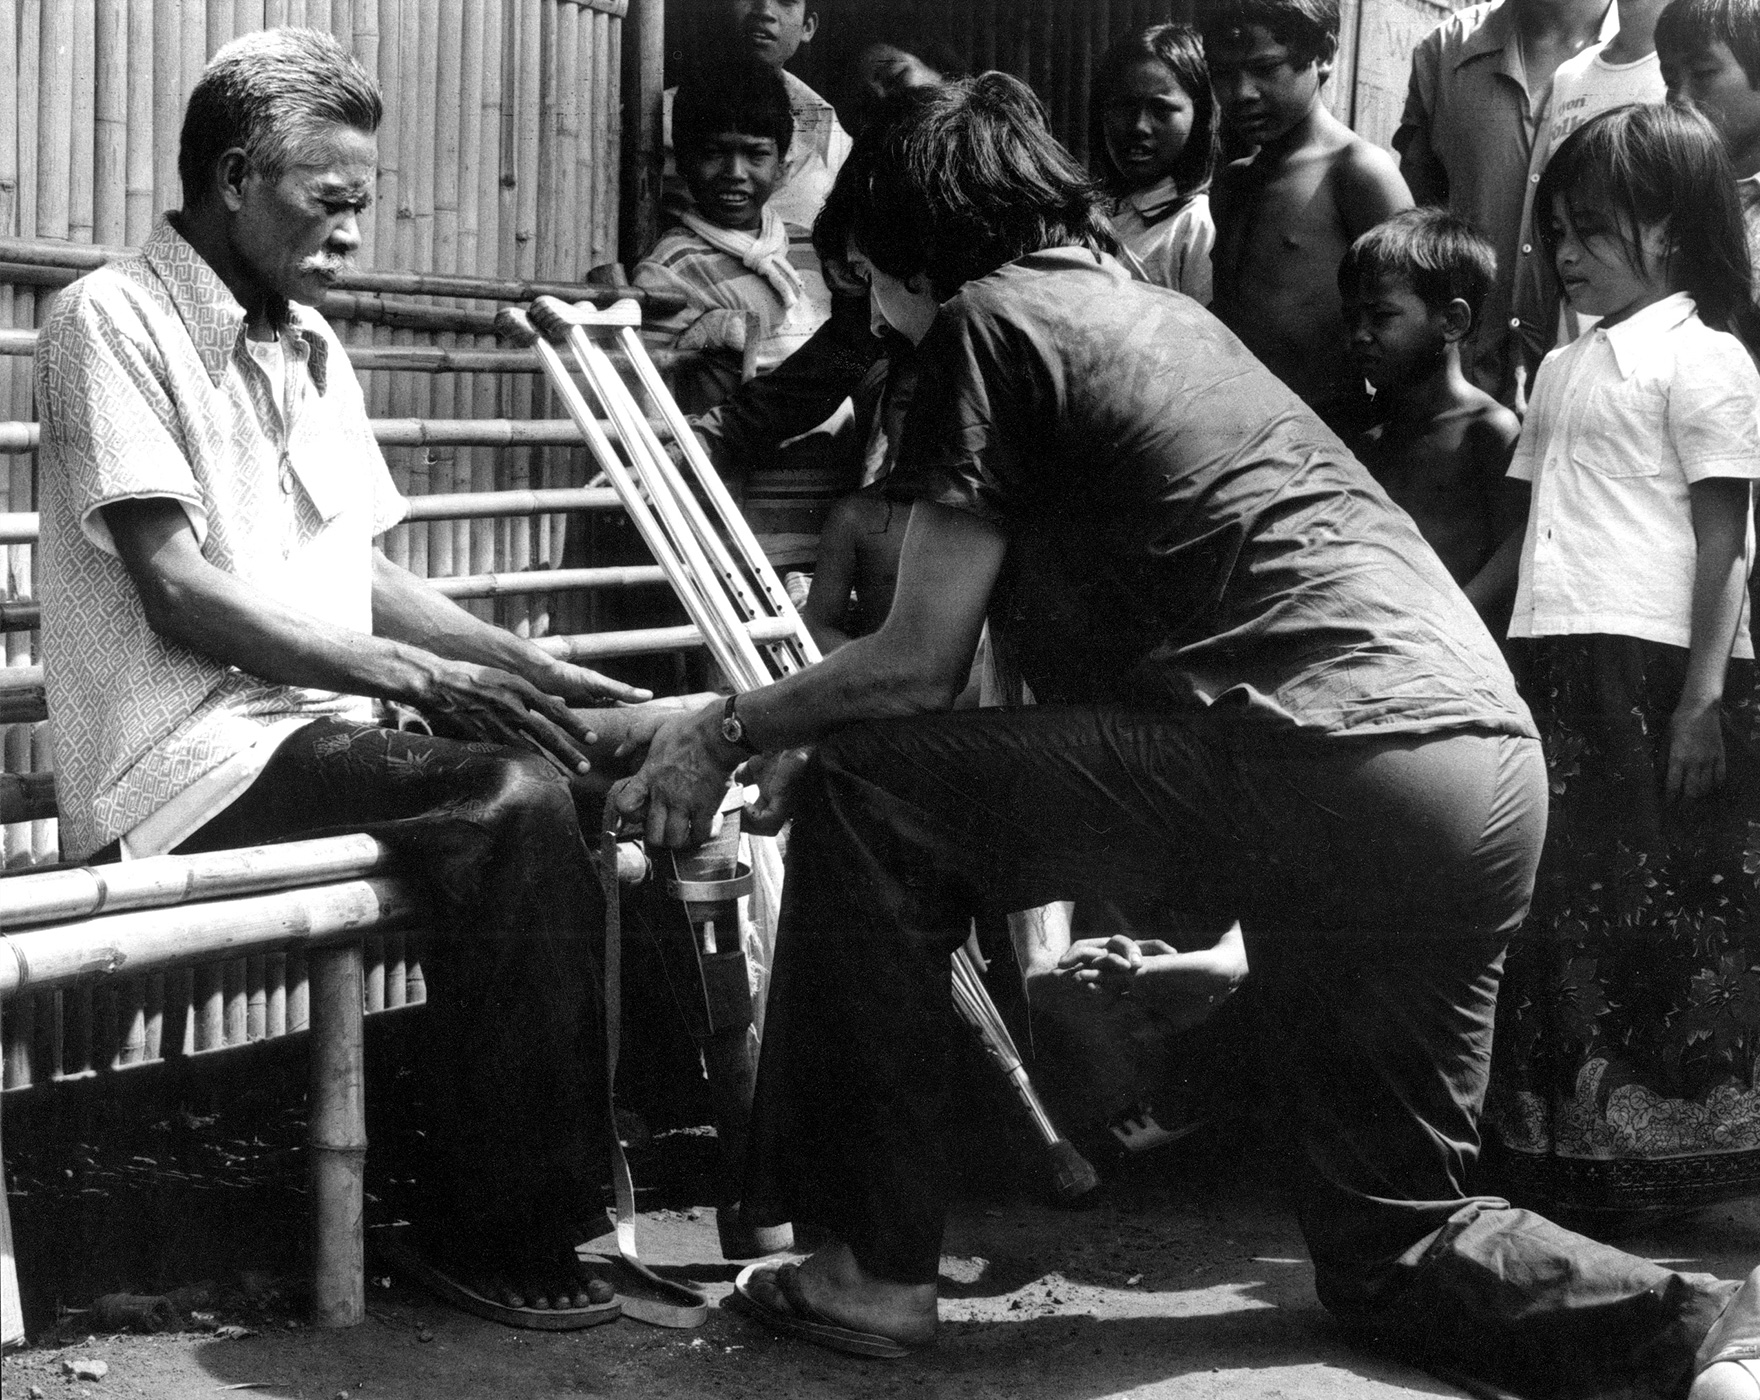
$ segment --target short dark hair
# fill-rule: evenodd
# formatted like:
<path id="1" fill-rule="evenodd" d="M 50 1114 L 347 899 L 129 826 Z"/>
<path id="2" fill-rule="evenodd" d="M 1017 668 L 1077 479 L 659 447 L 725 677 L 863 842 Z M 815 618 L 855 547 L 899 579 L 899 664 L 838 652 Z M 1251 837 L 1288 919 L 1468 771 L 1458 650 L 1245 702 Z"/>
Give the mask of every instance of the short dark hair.
<path id="1" fill-rule="evenodd" d="M 785 82 L 778 71 L 754 59 L 743 58 L 699 67 L 677 87 L 672 109 L 672 135 L 675 150 L 681 154 L 700 149 L 712 136 L 732 132 L 775 140 L 778 156 L 787 156 L 794 129 L 794 118 Z"/>
<path id="2" fill-rule="evenodd" d="M 1030 253 L 1058 246 L 1085 246 L 1096 252 L 1115 252 L 1117 244 L 1100 210 L 1100 192 L 1090 177 L 1048 130 L 1042 105 L 1025 83 L 1007 74 L 992 71 L 975 78 L 896 94 L 884 107 L 882 116 L 857 140 L 838 177 L 834 197 L 838 217 L 847 218 L 850 239 L 877 268 L 902 281 L 926 273 L 938 298 L 945 300 L 966 283 Z"/>
<path id="3" fill-rule="evenodd" d="M 375 134 L 384 116 L 380 90 L 365 68 L 327 32 L 303 28 L 281 28 L 245 34 L 218 49 L 191 90 L 181 131 L 178 166 L 185 204 L 193 209 L 206 201 L 220 155 L 235 147 L 242 149 L 251 170 L 273 182 L 300 162 L 324 133 L 338 126 Z"/>
<path id="4" fill-rule="evenodd" d="M 1337 277 L 1341 293 L 1348 296 L 1360 290 L 1365 282 L 1385 276 L 1403 277 L 1429 309 L 1438 310 L 1457 298 L 1467 304 L 1475 328 L 1496 273 L 1496 255 L 1492 245 L 1468 223 L 1438 208 L 1415 208 L 1398 213 L 1361 235 L 1349 248 L 1340 263 Z"/>
<path id="5" fill-rule="evenodd" d="M 1290 48 L 1292 56 L 1305 63 L 1325 57 L 1336 49 L 1340 22 L 1339 0 L 1196 0 L 1194 23 L 1208 44 L 1221 37 L 1241 38 L 1249 27 L 1260 26 L 1277 42 Z"/>
<path id="6" fill-rule="evenodd" d="M 946 79 L 964 78 L 970 74 L 966 62 L 952 46 L 939 26 L 915 19 L 896 16 L 884 16 L 863 22 L 853 39 L 844 49 L 848 56 L 847 68 L 852 71 L 861 57 L 874 48 L 883 45 L 912 56 Z"/>
<path id="7" fill-rule="evenodd" d="M 1193 121 L 1187 143 L 1172 174 L 1177 189 L 1183 194 L 1197 193 L 1208 186 L 1219 151 L 1219 136 L 1215 101 L 1200 37 L 1194 28 L 1181 24 L 1161 24 L 1130 32 L 1111 45 L 1096 67 L 1091 85 L 1089 120 L 1089 164 L 1103 184 L 1117 194 L 1128 193 L 1121 174 L 1110 155 L 1105 138 L 1104 119 L 1108 96 L 1127 69 L 1142 61 L 1158 62 L 1168 69 L 1193 102 Z"/>
<path id="8" fill-rule="evenodd" d="M 1722 142 L 1712 124 L 1696 110 L 1658 103 L 1636 105 L 1604 113 L 1572 131 L 1546 164 L 1535 192 L 1535 220 L 1549 256 L 1555 255 L 1560 232 L 1552 217 L 1557 200 L 1580 196 L 1580 202 L 1611 210 L 1628 262 L 1640 267 L 1642 230 L 1645 225 L 1663 225 L 1670 243 L 1667 270 L 1671 288 L 1691 294 L 1701 319 L 1712 328 L 1737 334 L 1753 349 L 1760 324 L 1751 300 L 1752 271 L 1734 172 Z"/>
<path id="9" fill-rule="evenodd" d="M 1747 77 L 1750 87 L 1760 86 L 1760 0 L 1671 0 L 1656 21 L 1654 40 L 1657 50 L 1682 55 L 1705 51 L 1714 41 L 1725 44 Z"/>

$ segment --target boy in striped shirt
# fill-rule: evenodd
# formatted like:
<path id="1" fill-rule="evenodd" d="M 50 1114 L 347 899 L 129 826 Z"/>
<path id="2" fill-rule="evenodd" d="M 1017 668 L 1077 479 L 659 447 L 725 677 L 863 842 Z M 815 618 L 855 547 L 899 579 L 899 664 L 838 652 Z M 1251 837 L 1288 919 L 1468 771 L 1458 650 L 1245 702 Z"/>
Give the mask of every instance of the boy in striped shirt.
<path id="1" fill-rule="evenodd" d="M 766 373 L 799 348 L 829 316 L 830 297 L 808 238 L 796 237 L 768 202 L 781 183 L 795 124 L 787 90 L 776 69 L 748 59 L 705 70 L 679 88 L 673 106 L 673 137 L 678 168 L 692 194 L 692 208 L 681 212 L 679 226 L 667 232 L 633 271 L 636 285 L 683 295 L 689 303 L 681 313 L 649 324 L 663 344 L 717 352 L 705 363 L 680 373 L 676 394 L 687 412 L 701 413 L 725 398 L 738 383 L 749 312 L 758 315 L 757 369 Z"/>

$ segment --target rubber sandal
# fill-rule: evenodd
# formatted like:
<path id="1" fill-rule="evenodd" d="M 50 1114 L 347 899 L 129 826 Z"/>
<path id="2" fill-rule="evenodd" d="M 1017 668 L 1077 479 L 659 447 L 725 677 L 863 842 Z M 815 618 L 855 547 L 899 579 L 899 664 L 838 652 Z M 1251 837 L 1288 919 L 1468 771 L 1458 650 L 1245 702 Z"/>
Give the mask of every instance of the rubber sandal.
<path id="1" fill-rule="evenodd" d="M 889 1337 L 845 1327 L 817 1313 L 801 1295 L 793 1264 L 774 1265 L 759 1263 L 747 1266 L 737 1278 L 727 1305 L 769 1328 L 845 1354 L 878 1359 L 900 1359 L 912 1354 L 911 1349 Z M 789 1305 L 787 1312 L 760 1302 L 749 1289 L 755 1274 L 767 1269 L 774 1271 L 777 1288 Z"/>
<path id="2" fill-rule="evenodd" d="M 580 1330 L 616 1321 L 623 1313 L 620 1299 L 583 1308 L 563 1309 L 513 1308 L 477 1293 L 426 1259 L 410 1240 L 408 1226 L 384 1226 L 368 1231 L 369 1245 L 378 1258 L 402 1276 L 464 1312 L 511 1327 L 552 1331 Z"/>

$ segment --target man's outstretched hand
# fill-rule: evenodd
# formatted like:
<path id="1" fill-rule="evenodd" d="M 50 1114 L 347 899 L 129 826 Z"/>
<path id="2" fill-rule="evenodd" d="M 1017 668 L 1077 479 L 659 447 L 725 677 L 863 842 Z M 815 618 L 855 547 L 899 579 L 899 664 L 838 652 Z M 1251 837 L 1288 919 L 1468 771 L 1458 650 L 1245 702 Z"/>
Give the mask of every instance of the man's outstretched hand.
<path id="1" fill-rule="evenodd" d="M 570 705 L 581 706 L 596 701 L 608 700 L 635 703 L 652 699 L 652 691 L 620 682 L 590 669 L 557 659 L 545 672 L 534 678 L 539 688 Z"/>
<path id="2" fill-rule="evenodd" d="M 546 694 L 521 676 L 497 668 L 435 657 L 427 663 L 420 692 L 415 698 L 420 708 L 443 724 L 485 741 L 531 746 L 554 759 L 570 773 L 586 773 L 592 765 L 587 750 L 597 741 L 597 734 L 558 697 Z"/>

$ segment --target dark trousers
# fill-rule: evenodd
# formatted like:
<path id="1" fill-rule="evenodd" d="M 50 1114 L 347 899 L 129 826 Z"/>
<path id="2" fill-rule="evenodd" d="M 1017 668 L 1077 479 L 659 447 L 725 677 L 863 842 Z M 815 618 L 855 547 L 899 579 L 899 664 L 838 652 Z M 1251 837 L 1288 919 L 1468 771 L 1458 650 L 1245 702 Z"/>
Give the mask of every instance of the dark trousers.
<path id="1" fill-rule="evenodd" d="M 1301 1176 L 1291 1187 L 1326 1307 L 1374 1336 L 1537 1393 L 1586 1377 L 1643 1378 L 1646 1395 L 1675 1391 L 1735 1285 L 1675 1273 L 1592 1242 L 1495 1198 L 1469 1196 L 1503 947 L 1524 916 L 1544 835 L 1547 789 L 1537 742 L 1476 732 L 1365 741 L 1274 734 L 1221 707 L 1191 716 L 1046 707 L 973 712 L 860 726 L 826 742 L 806 776 L 794 826 L 755 1109 L 746 1203 L 760 1221 L 813 1220 L 833 1229 L 868 1270 L 901 1283 L 935 1280 L 948 1177 L 941 1143 L 950 956 L 979 909 L 1021 909 L 1059 898 L 1154 898 L 1190 905 L 1207 923 L 1238 916 L 1248 939 L 1255 1038 L 1268 1049 Z"/>
<path id="2" fill-rule="evenodd" d="M 334 720 L 320 720 L 292 734 L 249 790 L 177 849 L 183 853 L 366 830 L 391 844 L 429 893 L 436 922 L 420 950 L 430 1005 L 415 1018 L 417 1084 L 424 1110 L 424 1224 L 443 1229 L 455 1254 L 499 1258 L 525 1242 L 552 1243 L 576 1227 L 596 1185 L 605 1111 L 596 949 L 602 930 L 602 899 L 584 847 L 571 786 L 536 756 L 493 744 L 465 742 Z"/>

